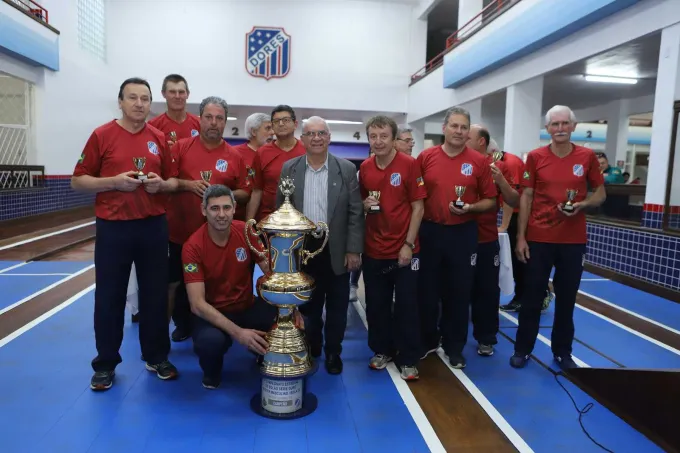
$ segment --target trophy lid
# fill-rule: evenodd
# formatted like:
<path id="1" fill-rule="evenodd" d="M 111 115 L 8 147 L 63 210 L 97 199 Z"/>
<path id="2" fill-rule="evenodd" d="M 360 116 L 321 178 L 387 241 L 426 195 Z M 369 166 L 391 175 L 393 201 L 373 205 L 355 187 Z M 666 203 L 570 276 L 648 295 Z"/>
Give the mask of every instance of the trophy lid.
<path id="1" fill-rule="evenodd" d="M 317 226 L 310 220 L 295 208 L 290 201 L 290 197 L 293 193 L 295 188 L 292 178 L 286 177 L 281 179 L 279 187 L 284 196 L 284 201 L 280 207 L 272 213 L 260 221 L 257 226 L 260 230 L 277 231 L 298 231 L 303 232 L 316 230 Z"/>

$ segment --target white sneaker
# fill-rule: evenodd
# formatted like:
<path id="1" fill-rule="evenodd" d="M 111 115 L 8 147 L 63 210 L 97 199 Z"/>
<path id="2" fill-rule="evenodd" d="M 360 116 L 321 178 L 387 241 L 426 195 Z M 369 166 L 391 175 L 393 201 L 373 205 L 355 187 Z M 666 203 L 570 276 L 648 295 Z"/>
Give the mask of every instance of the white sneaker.
<path id="1" fill-rule="evenodd" d="M 388 364 L 388 363 L 392 361 L 392 357 L 386 355 L 380 354 L 376 354 L 371 358 L 369 363 L 369 367 L 376 370 L 381 370 L 385 368 Z"/>
<path id="2" fill-rule="evenodd" d="M 402 366 L 400 375 L 403 380 L 409 381 L 414 380 L 418 380 L 419 378 L 419 373 L 416 367 L 414 366 Z"/>

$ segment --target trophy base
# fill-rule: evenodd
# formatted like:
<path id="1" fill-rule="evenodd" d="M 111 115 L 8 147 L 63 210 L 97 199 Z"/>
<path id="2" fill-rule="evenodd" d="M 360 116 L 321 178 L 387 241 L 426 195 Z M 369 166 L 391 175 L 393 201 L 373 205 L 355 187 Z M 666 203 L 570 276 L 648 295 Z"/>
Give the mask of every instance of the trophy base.
<path id="1" fill-rule="evenodd" d="M 313 393 L 307 392 L 307 378 L 314 374 L 318 371 L 318 363 L 313 361 L 311 370 L 304 376 L 292 378 L 285 378 L 267 375 L 263 375 L 261 379 L 263 389 L 251 398 L 250 405 L 252 411 L 261 416 L 272 419 L 285 420 L 290 420 L 300 418 L 308 415 L 312 413 L 317 409 L 318 403 L 318 399 Z M 267 409 L 265 406 L 276 408 L 290 406 L 298 406 L 297 399 L 300 400 L 298 409 L 290 412 L 275 412 Z M 266 388 L 269 395 L 263 395 Z M 275 387 L 277 385 L 282 386 L 284 389 Z M 274 396 L 275 401 L 272 401 L 272 396 Z"/>
<path id="2" fill-rule="evenodd" d="M 378 206 L 374 205 L 369 208 L 368 213 L 373 214 L 380 213 L 381 211 L 380 206 Z"/>
<path id="3" fill-rule="evenodd" d="M 568 205 L 564 204 L 562 208 L 563 211 L 566 212 L 570 213 L 574 211 L 574 206 L 572 205 Z"/>
<path id="4" fill-rule="evenodd" d="M 136 179 L 141 180 L 139 181 L 144 181 L 148 179 L 148 176 L 144 174 L 137 174 L 133 177 Z"/>
<path id="5" fill-rule="evenodd" d="M 463 209 L 464 205 L 465 207 L 465 202 L 459 201 L 455 201 L 454 204 L 455 207 L 459 209 Z"/>

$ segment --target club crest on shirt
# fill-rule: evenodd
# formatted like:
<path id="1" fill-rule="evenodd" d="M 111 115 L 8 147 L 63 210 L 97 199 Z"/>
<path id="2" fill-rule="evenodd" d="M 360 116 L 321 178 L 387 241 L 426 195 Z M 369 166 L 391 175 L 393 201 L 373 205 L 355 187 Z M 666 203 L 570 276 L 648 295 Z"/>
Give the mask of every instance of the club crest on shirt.
<path id="1" fill-rule="evenodd" d="M 392 173 L 390 177 L 390 184 L 395 187 L 396 187 L 400 186 L 401 182 L 401 177 L 400 173 Z"/>
<path id="2" fill-rule="evenodd" d="M 236 249 L 235 252 L 236 257 L 239 262 L 243 262 L 246 260 L 247 256 L 246 251 L 243 247 L 240 247 Z"/>
<path id="3" fill-rule="evenodd" d="M 223 173 L 227 171 L 228 166 L 228 162 L 227 161 L 223 159 L 219 159 L 216 163 L 216 167 L 215 167 L 218 171 Z"/>
<path id="4" fill-rule="evenodd" d="M 463 163 L 461 167 L 461 174 L 462 174 L 466 176 L 471 176 L 473 172 L 473 168 L 472 164 L 467 163 Z"/>
<path id="5" fill-rule="evenodd" d="M 291 65 L 291 37 L 282 27 L 253 27 L 251 31 L 246 34 L 246 70 L 252 77 L 263 78 L 267 80 L 274 78 L 282 78 L 288 75 Z"/>
<path id="6" fill-rule="evenodd" d="M 191 132 L 191 136 L 194 137 L 198 136 L 199 135 L 199 131 L 195 129 L 192 129 Z"/>
<path id="7" fill-rule="evenodd" d="M 495 267 L 499 267 L 500 263 L 500 259 L 499 255 L 495 255 L 494 258 L 494 265 Z"/>
<path id="8" fill-rule="evenodd" d="M 581 164 L 577 164 L 573 166 L 573 174 L 578 177 L 579 177 L 583 176 L 584 172 L 583 166 Z"/>
<path id="9" fill-rule="evenodd" d="M 477 254 L 475 253 L 471 255 L 471 266 L 476 266 L 477 256 Z"/>
<path id="10" fill-rule="evenodd" d="M 184 271 L 188 273 L 194 273 L 198 272 L 198 267 L 196 264 L 192 263 L 187 263 L 189 264 L 184 265 Z"/>
<path id="11" fill-rule="evenodd" d="M 419 270 L 419 258 L 412 258 L 411 261 L 411 270 L 415 271 Z"/>
<path id="12" fill-rule="evenodd" d="M 157 155 L 159 154 L 158 146 L 155 142 L 151 141 L 150 140 L 147 144 L 148 149 L 152 154 Z"/>

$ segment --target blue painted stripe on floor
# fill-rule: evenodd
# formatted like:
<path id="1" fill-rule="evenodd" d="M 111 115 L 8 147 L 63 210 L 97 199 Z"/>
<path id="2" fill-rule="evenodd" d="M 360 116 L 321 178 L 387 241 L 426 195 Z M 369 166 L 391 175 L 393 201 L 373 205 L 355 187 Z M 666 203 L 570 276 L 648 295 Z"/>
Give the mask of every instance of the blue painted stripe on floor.
<path id="1" fill-rule="evenodd" d="M 171 359 L 183 373 L 178 381 L 164 383 L 145 370 L 139 356 L 138 326 L 127 323 L 121 353 L 125 361 L 118 366 L 115 386 L 103 394 L 89 391 L 90 361 L 95 353 L 92 326 L 93 292 L 0 349 L 0 385 L 4 410 L 0 416 L 0 436 L 7 451 L 20 452 L 37 450 L 74 453 L 93 451 L 159 452 L 178 451 L 238 451 L 269 452 L 276 450 L 337 452 L 376 451 L 388 448 L 394 452 L 427 452 L 427 447 L 388 374 L 372 372 L 366 364 L 371 354 L 367 346 L 367 333 L 356 313 L 351 310 L 343 354 L 345 369 L 341 376 L 331 376 L 322 368 L 310 381 L 310 387 L 320 400 L 319 409 L 309 417 L 293 421 L 271 421 L 253 414 L 249 408 L 249 400 L 259 390 L 260 380 L 253 356 L 237 345 L 226 355 L 223 385 L 218 391 L 207 391 L 201 387 L 201 373 L 190 341 L 172 345 Z M 44 351 L 49 344 L 49 354 L 40 354 L 38 367 L 34 351 Z M 50 370 L 49 381 L 45 381 L 45 369 Z"/>
<path id="2" fill-rule="evenodd" d="M 0 309 L 5 308 L 64 278 L 64 276 L 33 276 L 29 277 L 0 277 Z"/>
<path id="3" fill-rule="evenodd" d="M 482 392 L 507 421 L 536 453 L 549 452 L 576 452 L 585 453 L 602 451 L 586 437 L 579 426 L 577 413 L 567 395 L 555 380 L 554 375 L 532 360 L 525 369 L 517 370 L 510 367 L 508 361 L 514 349 L 511 342 L 500 336 L 495 355 L 491 358 L 478 356 L 473 348 L 475 344 L 471 336 L 465 351 L 468 362 L 465 373 Z M 617 453 L 662 452 L 658 447 L 633 428 L 565 379 L 559 378 L 570 391 L 580 408 L 591 401 L 595 406 L 583 417 L 583 423 L 596 440 Z M 551 354 L 548 346 L 538 341 L 535 352 L 541 357 Z"/>
<path id="4" fill-rule="evenodd" d="M 680 368 L 680 356 L 675 354 L 652 343 L 583 310 L 576 308 L 574 312 L 575 336 L 586 343 L 630 368 Z"/>

